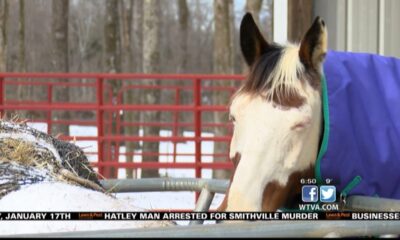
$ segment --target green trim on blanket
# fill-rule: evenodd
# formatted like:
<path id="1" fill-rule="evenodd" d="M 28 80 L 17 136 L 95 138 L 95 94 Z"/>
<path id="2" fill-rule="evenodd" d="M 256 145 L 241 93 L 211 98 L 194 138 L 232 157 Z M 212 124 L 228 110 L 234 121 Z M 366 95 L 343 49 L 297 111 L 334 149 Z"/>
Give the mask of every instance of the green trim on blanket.
<path id="1" fill-rule="evenodd" d="M 358 175 L 357 176 L 353 178 L 353 180 L 349 182 L 341 192 L 340 196 L 343 197 L 347 197 L 349 193 L 350 192 L 362 181 L 362 177 Z"/>
<path id="2" fill-rule="evenodd" d="M 329 125 L 330 124 L 329 119 L 329 111 L 328 96 L 326 79 L 324 73 L 322 73 L 321 83 L 322 87 L 322 97 L 323 119 L 324 124 L 323 131 L 323 136 L 321 145 L 315 165 L 315 177 L 317 181 L 317 184 L 320 185 L 324 184 L 324 180 L 322 179 L 321 170 L 321 160 L 322 158 L 325 154 L 327 150 L 330 130 Z"/>

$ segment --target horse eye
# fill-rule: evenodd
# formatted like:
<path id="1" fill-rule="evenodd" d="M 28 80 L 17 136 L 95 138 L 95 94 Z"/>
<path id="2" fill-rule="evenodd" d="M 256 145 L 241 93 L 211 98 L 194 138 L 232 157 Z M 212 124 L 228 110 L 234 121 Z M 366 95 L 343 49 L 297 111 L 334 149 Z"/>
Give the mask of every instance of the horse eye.
<path id="1" fill-rule="evenodd" d="M 234 116 L 233 115 L 229 115 L 229 121 L 235 122 L 236 121 Z"/>

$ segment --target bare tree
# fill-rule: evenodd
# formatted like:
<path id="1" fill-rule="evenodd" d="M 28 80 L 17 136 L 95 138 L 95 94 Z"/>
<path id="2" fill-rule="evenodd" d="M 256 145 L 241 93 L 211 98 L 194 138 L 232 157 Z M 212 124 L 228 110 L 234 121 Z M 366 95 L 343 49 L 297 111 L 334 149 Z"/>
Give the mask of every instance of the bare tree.
<path id="1" fill-rule="evenodd" d="M 18 40 L 19 45 L 19 49 L 18 60 L 19 64 L 18 69 L 21 73 L 26 71 L 26 67 L 25 42 L 25 0 L 19 0 L 19 19 L 18 30 L 19 42 Z"/>
<path id="2" fill-rule="evenodd" d="M 178 66 L 178 72 L 185 72 L 187 69 L 188 53 L 188 49 L 187 44 L 188 46 L 189 16 L 189 11 L 188 7 L 187 2 L 186 0 L 178 0 L 178 9 L 179 27 L 181 39 L 180 37 L 180 63 Z"/>
<path id="3" fill-rule="evenodd" d="M 53 52 L 52 65 L 53 71 L 60 72 L 69 72 L 69 59 L 68 34 L 69 4 L 69 0 L 55 0 L 51 2 L 52 4 L 52 37 L 53 45 L 52 54 Z M 65 86 L 57 86 L 54 90 L 53 101 L 60 102 L 69 102 L 69 97 L 68 88 Z M 69 135 L 69 126 L 62 124 L 54 124 L 52 131 L 57 134 L 60 133 L 67 135 Z M 64 119 L 62 120 L 69 119 L 69 111 L 58 111 L 53 113 L 53 119 L 57 120 Z M 61 79 L 60 82 L 67 82 L 67 79 Z"/>
<path id="4" fill-rule="evenodd" d="M 6 67 L 7 59 L 6 61 L 7 55 L 7 28 L 8 8 L 8 0 L 0 0 L 0 72 L 5 72 L 7 68 Z"/>
<path id="5" fill-rule="evenodd" d="M 180 37 L 179 46 L 179 62 L 177 66 L 176 72 L 181 73 L 187 73 L 188 71 L 189 60 L 190 58 L 188 50 L 189 33 L 190 27 L 190 17 L 191 19 L 190 12 L 188 6 L 187 0 L 177 0 L 178 14 L 179 27 L 178 29 Z M 189 92 L 185 91 L 180 92 L 179 100 L 181 104 L 190 104 L 191 97 Z M 179 118 L 179 122 L 190 121 L 190 117 L 189 117 L 184 114 L 177 113 Z M 186 128 L 182 127 L 177 129 L 177 134 L 182 136 Z M 191 85 L 191 82 L 187 81 L 180 81 L 179 84 L 187 87 Z"/>
<path id="6" fill-rule="evenodd" d="M 146 73 L 160 73 L 160 55 L 159 44 L 160 36 L 159 31 L 160 21 L 159 17 L 161 10 L 159 1 L 155 0 L 144 0 L 143 9 L 143 71 Z M 143 162 L 158 162 L 158 156 L 148 155 L 146 153 L 159 153 L 159 142 L 144 142 L 143 144 Z M 159 104 L 161 95 L 160 90 L 144 90 L 144 96 L 145 104 Z M 159 111 L 147 111 L 143 113 L 143 122 L 159 122 L 161 116 Z M 144 127 L 144 136 L 159 136 L 159 127 Z M 142 178 L 149 177 L 159 177 L 158 169 L 144 169 L 142 172 Z M 144 81 L 146 85 L 156 86 L 160 84 L 160 80 L 148 79 Z"/>
<path id="7" fill-rule="evenodd" d="M 231 42 L 231 30 L 232 24 L 230 23 L 231 19 L 230 4 L 232 4 L 232 0 L 214 0 L 214 44 L 213 61 L 214 73 L 227 74 L 231 74 L 233 70 L 232 71 L 231 53 L 232 55 Z"/>
<path id="8" fill-rule="evenodd" d="M 133 6 L 133 34 L 132 38 L 133 42 L 131 42 L 132 46 L 133 46 L 132 53 L 134 57 L 133 61 L 134 67 L 133 71 L 138 72 L 143 72 L 143 14 L 143 1 L 134 1 Z"/>
<path id="9" fill-rule="evenodd" d="M 98 72 L 103 71 L 102 66 L 102 54 L 98 54 L 102 52 L 103 31 L 104 27 L 104 5 L 98 5 L 98 1 L 94 0 L 87 0 L 85 1 L 77 1 L 73 4 L 71 4 L 69 12 L 69 48 L 74 50 L 70 50 L 69 60 L 70 64 L 69 68 L 71 72 Z M 82 103 L 92 102 L 96 100 L 96 92 L 94 88 L 90 87 L 82 87 L 76 88 L 69 92 L 71 101 Z M 92 111 L 75 111 L 71 113 L 73 118 L 76 119 L 95 120 L 95 113 Z M 95 80 L 83 78 L 75 80 L 85 84 L 91 83 Z"/>
<path id="10" fill-rule="evenodd" d="M 109 73 L 116 73 L 121 72 L 121 68 L 120 47 L 120 36 L 119 21 L 118 0 L 106 0 L 106 9 L 104 31 L 104 43 L 105 47 L 104 56 L 104 70 Z M 105 151 L 109 152 L 113 159 L 107 159 L 109 160 L 118 161 L 118 157 L 116 153 L 119 151 L 117 142 L 106 142 Z M 112 99 L 107 99 L 107 101 L 115 103 L 117 94 L 121 87 L 121 82 L 117 80 L 111 80 L 106 82 L 110 84 L 112 93 Z M 120 113 L 117 111 L 108 112 L 108 114 L 111 114 L 111 129 L 108 129 L 108 132 L 115 135 L 119 129 L 116 129 L 116 119 Z M 106 169 L 106 175 L 114 179 L 117 176 L 117 172 L 114 166 Z"/>
<path id="11" fill-rule="evenodd" d="M 60 72 L 121 72 L 172 73 L 176 72 L 233 74 L 233 66 L 239 73 L 241 68 L 239 61 L 242 57 L 237 53 L 233 54 L 233 45 L 237 50 L 237 31 L 234 27 L 233 0 L 228 0 L 227 3 L 199 0 L 154 1 L 114 0 L 90 0 L 80 1 L 56 0 L 50 3 L 46 0 L 27 1 L 23 0 L 14 1 L 0 0 L 0 70 L 19 71 L 24 68 L 28 71 L 41 72 L 55 71 Z M 129 89 L 124 93 L 123 104 L 173 104 L 173 91 L 166 91 Z M 75 88 L 67 94 L 64 87 L 54 87 L 53 92 L 53 100 L 59 102 L 94 103 L 96 91 L 90 87 Z M 161 113 L 154 112 L 124 111 L 122 116 L 125 122 L 155 122 L 161 119 Z M 63 113 L 54 110 L 53 117 L 58 119 L 94 120 L 96 113 L 92 111 L 76 111 L 80 113 Z M 211 91 L 203 91 L 202 96 L 203 103 L 210 104 L 227 105 L 229 93 L 217 92 L 221 96 L 212 95 Z M 159 136 L 159 128 L 137 127 L 126 127 L 120 130 L 122 135 L 137 136 L 140 128 L 144 130 L 144 135 Z M 151 85 L 172 84 L 168 81 L 147 80 L 140 83 L 136 81 L 106 81 L 113 84 L 114 95 L 122 82 L 127 84 L 122 86 L 132 88 L 131 84 Z M 227 115 L 207 112 L 202 115 L 204 121 L 227 123 Z M 32 90 L 31 99 L 45 101 L 44 87 L 24 87 Z M 187 90 L 182 92 L 180 100 L 182 104 L 191 104 L 193 98 L 191 92 Z M 158 144 L 146 143 L 142 147 L 143 152 L 158 153 Z M 54 134 L 61 133 L 68 134 L 68 127 L 54 124 L 52 129 Z M 140 149 L 140 143 L 125 142 L 128 153 Z M 179 113 L 181 122 L 191 123 L 194 119 L 191 114 Z M 217 14 L 214 22 L 213 7 L 225 5 L 229 10 Z M 216 143 L 216 153 L 226 153 L 227 143 Z M 163 120 L 170 121 L 175 116 L 165 110 L 162 114 Z M 215 131 L 217 135 L 225 135 L 226 131 L 209 127 L 206 131 Z M 42 119 L 47 112 L 35 111 L 36 115 L 29 118 Z M 21 44 L 24 37 L 26 46 L 26 61 L 21 61 L 24 52 Z M 9 12 L 7 36 L 5 34 L 5 15 Z M 144 156 L 143 161 L 157 161 L 158 157 Z M 11 100 L 16 98 L 16 91 L 6 91 Z M 94 79 L 73 79 L 91 84 Z M 145 170 L 143 176 L 150 172 L 157 177 L 158 170 L 150 171 Z M 114 126 L 106 133 L 118 134 Z M 24 28 L 18 28 L 20 20 L 26 24 Z M 224 86 L 223 81 L 217 81 L 215 86 Z M 10 11 L 6 11 L 5 5 L 8 1 Z M 203 81 L 208 87 L 213 81 Z M 260 3 L 262 0 L 247 1 Z M 117 148 L 108 150 L 116 153 Z M 113 120 L 118 116 L 115 110 Z M 19 17 L 24 8 L 23 18 Z M 179 131 L 187 130 L 180 126 Z M 22 94 L 26 100 L 28 94 Z M 25 68 L 20 64 L 26 62 Z M 128 156 L 127 161 L 133 160 Z M 110 86 L 104 90 L 111 90 Z M 216 33 L 214 42 L 214 29 Z"/>
<path id="12" fill-rule="evenodd" d="M 245 10 L 246 12 L 250 12 L 255 20 L 260 29 L 260 13 L 263 1 L 264 0 L 248 0 L 246 1 Z"/>
<path id="13" fill-rule="evenodd" d="M 40 72 L 60 71 L 54 69 L 53 62 L 54 50 L 52 26 L 52 2 L 50 2 L 45 0 L 25 1 L 25 31 L 26 65 L 27 71 Z M 45 94 L 43 94 L 43 88 L 37 87 L 32 90 L 32 98 L 44 100 L 45 98 Z M 18 26 L 18 19 L 13 18 L 16 20 L 10 20 L 9 26 Z M 18 39 L 18 34 L 16 30 L 15 33 L 16 37 L 12 36 L 12 41 L 17 43 Z M 15 55 L 18 55 L 18 49 L 15 49 Z M 68 47 L 72 52 L 76 49 Z M 70 66 L 68 63 L 68 69 L 70 72 Z M 70 60 L 69 55 L 67 60 Z"/>
<path id="14" fill-rule="evenodd" d="M 229 47 L 231 52 L 230 53 L 231 72 L 232 74 L 235 73 L 234 67 L 235 65 L 235 42 L 236 38 L 235 25 L 235 18 L 234 5 L 234 1 L 232 0 L 230 1 L 228 1 L 228 6 L 229 20 L 230 40 L 230 45 Z M 230 84 L 233 85 L 233 83 Z"/>
<path id="15" fill-rule="evenodd" d="M 134 70 L 133 61 L 132 35 L 133 29 L 133 23 L 134 1 L 130 0 L 120 2 L 121 24 L 121 42 L 122 52 L 121 50 L 122 67 L 123 71 L 127 72 L 131 72 Z M 125 87 L 130 89 L 124 92 L 123 96 L 124 104 L 138 104 L 138 95 L 141 92 L 131 88 L 132 86 L 136 85 L 130 81 L 124 81 Z M 137 142 L 126 141 L 126 162 L 133 162 L 133 155 L 134 151 L 139 147 Z M 127 123 L 139 122 L 140 113 L 137 111 L 133 111 L 125 110 L 123 116 L 123 120 Z M 139 132 L 137 131 L 139 130 L 138 126 L 125 126 L 124 131 L 125 135 L 132 136 L 137 136 Z M 131 169 L 126 169 L 126 178 L 136 178 L 136 172 Z"/>
<path id="16" fill-rule="evenodd" d="M 104 68 L 106 72 L 112 73 L 121 72 L 121 63 L 120 59 L 118 55 L 119 33 L 118 10 L 118 0 L 106 0 L 106 11 L 104 31 L 105 49 L 105 64 Z"/>
<path id="17" fill-rule="evenodd" d="M 26 70 L 26 64 L 25 43 L 25 0 L 19 0 L 19 9 L 18 30 L 18 46 L 19 44 L 18 53 L 18 68 L 17 68 L 19 72 L 25 72 Z M 25 86 L 21 85 L 17 87 L 17 95 L 19 100 L 26 99 L 32 100 L 32 95 L 33 93 L 32 88 L 28 88 Z M 21 117 L 26 117 L 25 113 L 21 113 Z"/>
<path id="18" fill-rule="evenodd" d="M 231 43 L 232 39 L 231 31 L 233 31 L 231 23 L 230 4 L 231 0 L 214 0 L 214 38 L 213 61 L 214 73 L 221 74 L 233 74 L 233 66 L 232 57 L 233 51 Z M 229 100 L 230 95 L 228 91 L 217 91 L 213 90 L 213 102 L 217 105 L 227 105 Z M 228 144 L 225 142 L 216 142 L 214 145 L 214 154 L 228 153 Z M 227 113 L 214 112 L 214 123 L 226 123 L 228 120 Z M 213 173 L 213 178 L 229 178 L 229 172 L 225 170 L 215 170 Z M 216 136 L 227 136 L 227 129 L 223 127 L 217 127 L 213 130 Z M 230 85 L 227 81 L 215 81 L 214 86 L 225 87 Z M 214 161 L 226 161 L 226 157 L 214 157 Z"/>
<path id="19" fill-rule="evenodd" d="M 124 9 L 125 11 L 123 15 L 124 22 L 123 26 L 125 26 L 122 31 L 124 32 L 123 36 L 125 36 L 125 44 L 129 45 L 129 48 L 123 50 L 124 54 L 129 54 L 131 63 L 131 65 L 125 70 L 129 72 L 142 72 L 143 58 L 142 60 L 143 50 L 143 1 L 135 1 L 129 0 Z M 142 102 L 143 91 L 134 87 L 137 86 L 137 82 L 125 81 L 125 86 L 131 88 L 123 94 L 125 104 L 141 104 Z M 126 141 L 126 162 L 133 162 L 134 157 L 133 154 L 135 150 L 140 149 L 140 145 L 139 142 Z M 125 123 L 136 123 L 140 122 L 141 116 L 141 111 L 133 111 L 125 110 L 123 116 Z M 124 127 L 124 134 L 128 136 L 139 136 L 139 125 L 133 125 Z M 127 178 L 137 178 L 136 170 L 126 169 L 126 174 Z M 122 46 L 124 46 L 123 42 Z"/>
<path id="20" fill-rule="evenodd" d="M 88 61 L 89 63 L 90 58 L 95 55 L 92 51 L 100 51 L 97 41 L 93 38 L 101 38 L 101 36 L 95 34 L 96 29 L 92 26 L 98 25 L 98 21 L 96 21 L 96 15 L 94 11 L 90 11 L 90 9 L 94 8 L 94 4 L 90 1 L 79 1 L 76 6 L 70 9 L 70 14 L 71 18 L 70 23 L 70 37 L 74 39 L 71 42 L 71 47 L 74 46 L 75 51 L 73 51 L 70 57 L 77 56 L 71 62 L 75 63 L 76 70 L 73 71 L 81 71 L 86 72 L 91 70 Z M 79 94 L 88 94 L 85 92 L 80 90 Z"/>
<path id="21" fill-rule="evenodd" d="M 288 40 L 295 42 L 301 41 L 303 34 L 307 31 L 308 27 L 312 22 L 312 18 L 313 14 L 312 12 L 313 6 L 313 0 L 288 0 Z"/>
<path id="22" fill-rule="evenodd" d="M 121 59 L 121 65 L 122 71 L 132 71 L 133 61 L 131 42 L 132 41 L 133 19 L 133 4 L 134 4 L 133 0 L 123 0 L 119 2 L 119 10 L 121 19 L 120 23 L 121 27 L 121 46 L 122 50 L 120 55 Z"/>
<path id="23" fill-rule="evenodd" d="M 52 3 L 52 36 L 54 44 L 53 55 L 54 53 L 53 62 L 52 60 L 53 66 L 53 71 L 69 72 L 68 55 L 68 26 L 69 4 L 69 0 L 53 0 Z"/>

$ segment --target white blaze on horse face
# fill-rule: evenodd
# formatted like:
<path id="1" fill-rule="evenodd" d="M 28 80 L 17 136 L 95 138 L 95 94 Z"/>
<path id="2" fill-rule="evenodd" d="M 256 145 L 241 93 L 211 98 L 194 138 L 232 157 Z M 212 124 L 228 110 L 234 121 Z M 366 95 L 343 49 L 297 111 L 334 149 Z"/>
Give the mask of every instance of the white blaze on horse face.
<path id="1" fill-rule="evenodd" d="M 290 175 L 294 172 L 304 170 L 309 167 L 311 163 L 315 162 L 318 143 L 320 114 L 320 101 L 318 101 L 319 96 L 316 91 L 311 97 L 311 102 L 299 108 L 292 108 L 287 110 L 277 107 L 258 96 L 250 100 L 248 96 L 239 96 L 234 99 L 231 110 L 236 119 L 234 134 L 231 143 L 230 157 L 233 158 L 237 152 L 241 154 L 241 158 L 236 170 L 229 192 L 228 200 L 227 211 L 261 211 L 263 191 L 268 182 L 276 181 L 285 186 Z M 313 91 L 311 88 L 307 90 Z"/>
<path id="2" fill-rule="evenodd" d="M 306 103 L 298 108 L 282 108 L 260 96 L 253 96 L 243 93 L 237 95 L 233 100 L 229 111 L 235 120 L 234 132 L 231 143 L 230 154 L 231 159 L 238 153 L 242 155 L 230 187 L 226 211 L 261 211 L 263 192 L 265 187 L 269 182 L 276 181 L 283 186 L 287 185 L 288 178 L 293 172 L 305 170 L 315 161 L 320 133 L 321 110 L 321 102 L 319 92 L 313 88 L 306 82 L 298 89 L 300 94 L 306 99 Z"/>

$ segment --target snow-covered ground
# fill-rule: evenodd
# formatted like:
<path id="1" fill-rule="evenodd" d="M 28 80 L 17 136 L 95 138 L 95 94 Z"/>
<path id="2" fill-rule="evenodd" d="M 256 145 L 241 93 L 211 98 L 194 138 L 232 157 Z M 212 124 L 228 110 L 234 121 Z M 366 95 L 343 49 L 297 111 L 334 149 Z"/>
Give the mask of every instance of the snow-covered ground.
<path id="1" fill-rule="evenodd" d="M 128 201 L 135 206 L 146 209 L 194 209 L 195 203 L 194 192 L 143 192 L 139 193 L 120 193 L 115 195 L 119 198 Z M 159 169 L 160 176 L 177 177 L 195 177 L 194 170 L 190 169 Z M 79 126 L 74 125 L 70 127 L 70 136 L 97 136 L 97 127 Z M 75 144 L 84 149 L 85 152 L 97 152 L 97 141 L 76 141 Z M 194 142 L 188 142 L 186 143 L 177 143 L 177 153 L 194 153 Z M 173 153 L 173 143 L 161 142 L 159 145 L 159 149 L 160 153 Z M 213 153 L 214 146 L 213 142 L 202 142 L 202 153 Z M 217 208 L 222 201 L 224 196 L 223 194 L 216 194 L 212 203 L 211 209 Z M 29 123 L 27 124 L 43 132 L 47 132 L 47 125 L 44 123 Z M 176 159 L 177 162 L 194 162 L 194 157 L 190 156 L 178 156 Z M 211 170 L 206 169 L 202 171 L 202 178 L 211 178 L 212 174 Z M 160 162 L 173 162 L 172 156 L 160 156 Z M 170 131 L 163 130 L 159 132 L 162 137 L 171 136 L 172 132 Z M 119 178 L 124 179 L 126 175 L 125 169 L 119 169 L 118 176 Z M 97 155 L 88 155 L 88 159 L 92 162 L 97 161 Z M 212 162 L 212 157 L 202 157 L 203 162 Z M 136 154 L 134 157 L 134 162 L 140 162 L 142 157 Z M 194 132 L 183 132 L 184 136 L 193 136 Z M 125 156 L 121 155 L 119 159 L 120 162 L 125 162 L 126 160 Z M 120 147 L 120 152 L 125 152 L 126 150 L 124 146 Z M 202 136 L 212 136 L 212 133 L 203 133 Z M 182 221 L 177 224 L 187 224 L 187 221 Z"/>
<path id="2" fill-rule="evenodd" d="M 50 211 L 61 212 L 79 211 L 83 212 L 87 211 L 96 212 L 106 212 L 110 211 L 115 212 L 135 212 L 144 211 L 143 208 L 134 205 L 129 201 L 113 198 L 103 193 L 61 182 L 57 183 L 42 182 L 42 183 L 24 186 L 18 191 L 12 192 L 1 198 L 0 211 L 9 212 L 17 211 L 18 212 L 46 212 Z M 0 225 L 0 235 L 22 234 L 35 233 L 63 232 L 114 229 L 159 227 L 168 226 L 172 226 L 172 222 L 162 221 L 114 221 L 110 220 L 102 221 L 32 221 L 21 220 L 23 221 L 2 221 Z"/>

